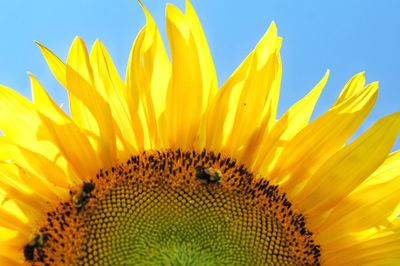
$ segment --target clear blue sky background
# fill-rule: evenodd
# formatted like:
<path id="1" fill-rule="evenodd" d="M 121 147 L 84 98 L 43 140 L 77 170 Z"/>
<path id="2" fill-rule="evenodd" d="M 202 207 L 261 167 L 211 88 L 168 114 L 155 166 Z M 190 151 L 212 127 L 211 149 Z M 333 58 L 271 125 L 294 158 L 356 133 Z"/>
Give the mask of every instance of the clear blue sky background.
<path id="1" fill-rule="evenodd" d="M 329 67 L 331 75 L 325 90 L 318 104 L 314 117 L 327 109 L 334 101 L 340 90 L 350 77 L 360 71 L 365 71 L 368 82 L 378 80 L 380 84 L 380 95 L 376 106 L 358 134 L 373 124 L 380 117 L 393 112 L 400 111 L 400 1 L 392 0 L 347 0 L 325 1 L 262 0 L 252 1 L 193 0 L 192 2 L 202 22 L 217 69 L 220 85 L 253 48 L 272 20 L 276 21 L 279 33 L 284 39 L 282 51 L 283 65 L 283 77 L 279 110 L 280 114 L 309 91 L 319 80 Z M 58 103 L 67 103 L 66 94 L 53 78 L 33 41 L 37 40 L 46 45 L 65 60 L 71 42 L 76 35 L 83 37 L 89 47 L 97 37 L 107 46 L 120 72 L 124 73 L 130 48 L 136 35 L 146 21 L 138 3 L 134 0 L 107 1 L 103 0 L 68 0 L 60 1 L 40 0 L 32 1 L 14 0 L 0 2 L 0 83 L 13 88 L 30 98 L 29 82 L 25 72 L 32 71 L 46 87 Z M 142 0 L 154 15 L 165 40 L 165 1 L 157 0 Z M 185 1 L 171 1 L 183 8 Z M 396 145 L 396 149 L 400 148 L 399 140 Z"/>

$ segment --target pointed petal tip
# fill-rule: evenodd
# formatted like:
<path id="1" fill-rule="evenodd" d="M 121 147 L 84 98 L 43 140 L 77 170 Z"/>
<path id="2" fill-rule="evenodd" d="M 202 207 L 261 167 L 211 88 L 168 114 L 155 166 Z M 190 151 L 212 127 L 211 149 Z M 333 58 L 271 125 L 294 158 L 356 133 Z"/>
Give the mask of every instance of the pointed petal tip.
<path id="1" fill-rule="evenodd" d="M 168 10 L 172 9 L 176 9 L 177 7 L 171 3 L 166 3 L 166 12 L 168 12 Z"/>
<path id="2" fill-rule="evenodd" d="M 327 69 L 322 79 L 322 80 L 324 83 L 325 84 L 329 78 L 330 74 L 330 69 Z"/>
<path id="3" fill-rule="evenodd" d="M 272 20 L 269 26 L 268 30 L 272 30 L 277 33 L 277 29 L 278 31 L 276 23 L 274 20 Z"/>
<path id="4" fill-rule="evenodd" d="M 279 36 L 278 35 L 278 31 L 277 26 L 274 20 L 273 20 L 268 27 L 268 28 L 265 33 L 263 37 L 269 35 L 270 33 L 272 37 L 273 36 L 276 40 L 277 41 L 281 43 L 282 42 L 282 38 Z"/>
<path id="5" fill-rule="evenodd" d="M 365 89 L 373 90 L 377 92 L 379 91 L 379 82 L 377 81 L 372 82 L 368 83 L 365 87 Z"/>
<path id="6" fill-rule="evenodd" d="M 43 44 L 36 40 L 34 40 L 34 43 L 41 49 L 46 49 L 46 48 Z"/>
<path id="7" fill-rule="evenodd" d="M 370 83 L 370 85 L 375 86 L 378 88 L 379 88 L 379 81 L 374 81 Z"/>
<path id="8" fill-rule="evenodd" d="M 71 47 L 77 45 L 86 47 L 86 43 L 85 42 L 82 38 L 83 37 L 77 36 L 75 36 L 72 42 Z"/>
<path id="9" fill-rule="evenodd" d="M 196 11 L 195 10 L 190 0 L 185 0 L 185 14 L 191 13 Z"/>
<path id="10" fill-rule="evenodd" d="M 73 43 L 78 42 L 84 42 L 82 38 L 81 37 L 77 35 L 77 36 L 74 37 L 73 42 Z"/>
<path id="11" fill-rule="evenodd" d="M 392 124 L 394 126 L 398 132 L 397 134 L 399 134 L 400 128 L 400 112 L 395 112 L 390 114 L 389 114 L 379 119 L 375 124 L 379 124 L 388 123 Z"/>
<path id="12" fill-rule="evenodd" d="M 171 21 L 173 25 L 176 25 L 183 22 L 187 25 L 185 16 L 180 9 L 176 6 L 170 3 L 167 3 L 166 6 L 166 14 L 167 26 L 168 24 L 168 20 L 170 23 Z M 188 26 L 187 29 L 189 29 Z"/>
<path id="13" fill-rule="evenodd" d="M 360 78 L 364 80 L 365 80 L 365 71 L 362 71 L 354 75 L 354 77 Z"/>
<path id="14" fill-rule="evenodd" d="M 93 41 L 92 49 L 97 47 L 102 46 L 102 42 L 98 39 L 95 39 L 94 43 Z"/>
<path id="15" fill-rule="evenodd" d="M 141 7 L 146 16 L 147 19 L 147 14 L 149 14 L 149 11 L 148 10 L 141 0 L 137 0 L 137 1 Z"/>
<path id="16" fill-rule="evenodd" d="M 147 8 L 143 3 L 141 0 L 137 0 L 142 9 L 143 13 L 144 12 L 146 20 L 146 24 L 148 25 L 152 25 L 156 23 L 155 22 L 150 12 Z"/>

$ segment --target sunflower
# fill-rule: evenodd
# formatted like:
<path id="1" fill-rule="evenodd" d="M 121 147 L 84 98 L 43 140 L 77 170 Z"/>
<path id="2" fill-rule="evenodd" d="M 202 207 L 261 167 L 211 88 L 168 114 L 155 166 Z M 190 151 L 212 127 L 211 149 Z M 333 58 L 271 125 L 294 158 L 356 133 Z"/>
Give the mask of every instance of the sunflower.
<path id="1" fill-rule="evenodd" d="M 281 77 L 280 39 L 274 22 L 254 49 L 220 89 L 212 60 L 201 25 L 191 4 L 187 1 L 185 14 L 171 4 L 167 6 L 167 29 L 171 58 L 170 62 L 155 22 L 144 6 L 147 23 L 136 38 L 129 59 L 125 81 L 121 79 L 106 49 L 100 41 L 95 42 L 89 54 L 80 37 L 74 40 L 65 63 L 43 45 L 38 44 L 54 76 L 68 90 L 70 115 L 64 112 L 49 96 L 37 79 L 30 73 L 33 101 L 28 100 L 9 88 L 0 86 L 1 165 L 0 265 L 338 265 L 400 265 L 400 223 L 398 218 L 400 187 L 400 152 L 390 153 L 400 129 L 400 114 L 396 113 L 382 118 L 351 143 L 347 142 L 368 115 L 376 100 L 378 87 L 376 82 L 366 85 L 363 73 L 357 74 L 348 81 L 336 102 L 321 116 L 310 122 L 310 117 L 316 102 L 328 78 L 329 71 L 306 96 L 291 107 L 278 120 L 276 115 Z"/>

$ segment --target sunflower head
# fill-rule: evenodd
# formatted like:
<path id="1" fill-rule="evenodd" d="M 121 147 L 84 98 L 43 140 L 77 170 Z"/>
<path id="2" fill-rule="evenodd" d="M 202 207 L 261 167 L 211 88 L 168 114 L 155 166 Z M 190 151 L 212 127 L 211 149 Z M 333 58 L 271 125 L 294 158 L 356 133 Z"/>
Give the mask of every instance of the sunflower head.
<path id="1" fill-rule="evenodd" d="M 66 61 L 61 60 L 42 44 L 37 43 L 51 71 L 68 93 L 69 113 L 56 104 L 33 74 L 29 75 L 34 100 L 28 100 L 7 87 L 0 86 L 0 130 L 4 133 L 0 139 L 0 265 L 356 265 L 396 265 L 400 263 L 400 224 L 399 220 L 400 152 L 389 153 L 400 130 L 400 113 L 385 116 L 353 141 L 348 141 L 365 119 L 375 103 L 379 85 L 375 82 L 365 85 L 364 73 L 359 73 L 350 79 L 335 102 L 325 113 L 310 121 L 317 100 L 328 78 L 329 70 L 314 88 L 278 118 L 277 109 L 282 69 L 280 54 L 281 40 L 274 22 L 253 50 L 220 88 L 205 36 L 193 7 L 187 0 L 185 13 L 172 5 L 167 5 L 167 31 L 171 58 L 169 58 L 153 18 L 143 5 L 147 22 L 136 38 L 130 54 L 125 79 L 120 77 L 104 45 L 96 40 L 89 53 L 82 39 L 77 38 L 73 41 Z"/>

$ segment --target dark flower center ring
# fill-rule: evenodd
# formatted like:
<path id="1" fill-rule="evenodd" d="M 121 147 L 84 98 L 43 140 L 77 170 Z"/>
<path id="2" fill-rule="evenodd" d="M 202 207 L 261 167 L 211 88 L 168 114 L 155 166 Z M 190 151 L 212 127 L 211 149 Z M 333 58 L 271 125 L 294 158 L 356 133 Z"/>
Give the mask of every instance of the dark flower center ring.
<path id="1" fill-rule="evenodd" d="M 47 220 L 36 237 L 38 241 L 30 243 L 31 261 L 51 264 L 96 265 L 319 265 L 320 247 L 314 243 L 312 234 L 306 227 L 306 220 L 279 191 L 278 187 L 271 184 L 265 179 L 248 171 L 234 160 L 219 153 L 173 150 L 163 152 L 150 151 L 131 157 L 127 162 L 118 164 L 111 169 L 103 170 L 94 178 L 71 192 L 70 200 L 59 204 L 57 208 L 47 214 Z"/>

